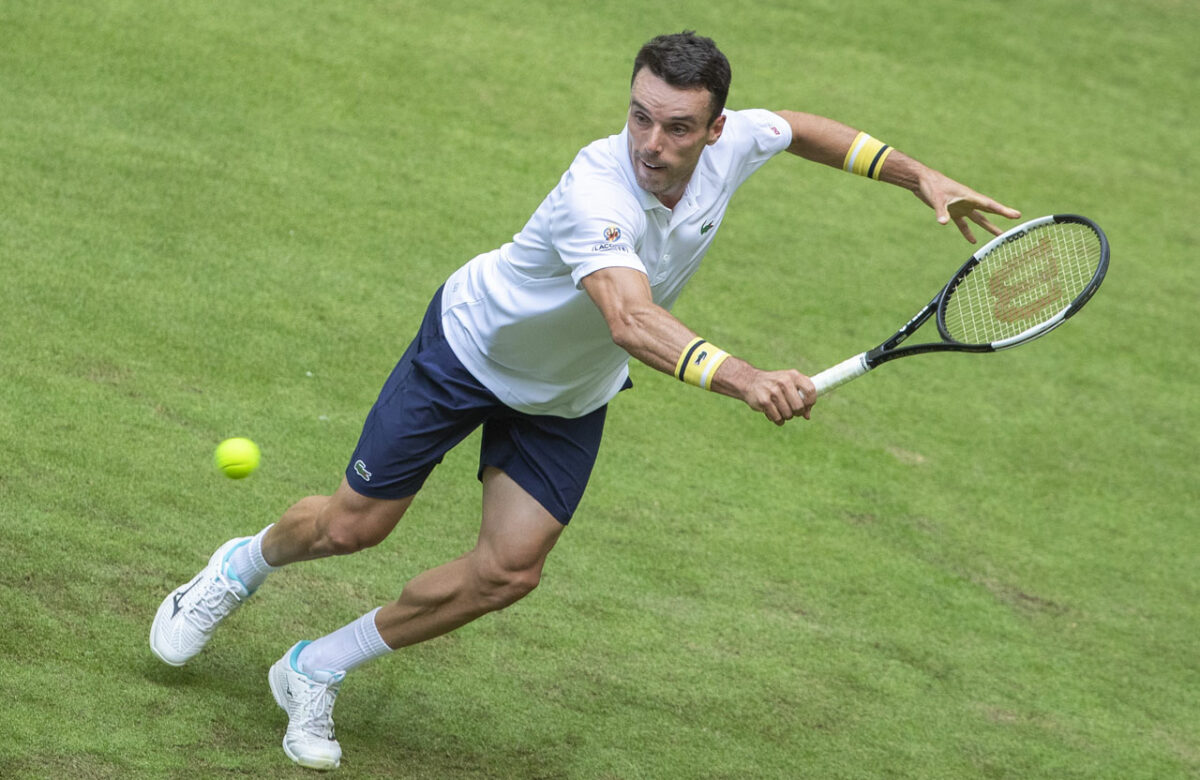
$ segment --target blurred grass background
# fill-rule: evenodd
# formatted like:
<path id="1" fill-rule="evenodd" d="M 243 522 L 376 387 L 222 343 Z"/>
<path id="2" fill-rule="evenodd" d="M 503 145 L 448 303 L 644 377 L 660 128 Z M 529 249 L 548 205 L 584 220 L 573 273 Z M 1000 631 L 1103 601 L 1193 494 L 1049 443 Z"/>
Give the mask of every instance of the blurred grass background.
<path id="1" fill-rule="evenodd" d="M 515 233 L 584 143 L 621 129 L 633 53 L 652 35 L 691 27 L 716 38 L 735 67 L 729 106 L 806 109 L 856 125 L 1031 216 L 1069 210 L 1097 219 L 1113 242 L 1113 269 L 1088 311 L 1046 340 L 998 357 L 940 356 L 893 364 L 820 404 L 812 421 L 776 429 L 741 406 L 634 366 L 636 389 L 616 399 L 590 492 L 531 598 L 454 634 L 399 653 L 350 678 L 336 713 L 347 776 L 456 777 L 1172 778 L 1200 775 L 1197 562 L 1197 326 L 1195 89 L 1200 10 L 1181 2 L 758 3 L 698 8 L 603 2 L 588 5 L 378 2 L 353 4 L 6 1 L 0 9 L 0 548 L 9 564 L 0 571 L 2 774 L 17 777 L 296 776 L 279 746 L 285 721 L 266 691 L 265 670 L 296 638 L 319 636 L 396 595 L 405 579 L 470 547 L 479 521 L 473 440 L 449 456 L 393 538 L 368 553 L 296 567 L 275 577 L 194 663 L 179 671 L 159 664 L 145 646 L 152 610 L 225 539 L 262 528 L 299 496 L 333 489 L 380 385 L 417 325 L 431 291 L 458 265 Z M 742 187 L 716 245 L 675 312 L 696 330 L 758 364 L 816 371 L 875 343 L 924 302 L 971 250 L 906 193 L 782 157 Z M 227 482 L 210 468 L 211 447 L 228 435 L 250 435 L 264 448 L 264 467 L 246 482 Z"/>

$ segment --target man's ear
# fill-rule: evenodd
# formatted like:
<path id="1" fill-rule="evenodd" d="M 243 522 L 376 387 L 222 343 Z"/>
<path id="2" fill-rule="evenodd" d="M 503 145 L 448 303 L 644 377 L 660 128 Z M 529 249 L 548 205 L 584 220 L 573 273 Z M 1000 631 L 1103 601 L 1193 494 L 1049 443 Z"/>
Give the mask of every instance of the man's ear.
<path id="1" fill-rule="evenodd" d="M 722 113 L 711 125 L 708 132 L 709 136 L 707 141 L 707 145 L 714 145 L 718 140 L 723 132 L 726 116 Z"/>

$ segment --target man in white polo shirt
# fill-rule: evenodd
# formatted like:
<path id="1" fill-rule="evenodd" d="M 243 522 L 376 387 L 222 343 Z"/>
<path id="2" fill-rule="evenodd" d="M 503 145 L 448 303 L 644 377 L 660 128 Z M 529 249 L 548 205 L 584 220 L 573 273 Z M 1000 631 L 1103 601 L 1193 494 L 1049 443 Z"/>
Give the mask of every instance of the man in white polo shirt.
<path id="1" fill-rule="evenodd" d="M 733 191 L 757 168 L 789 145 L 791 133 L 783 117 L 763 109 L 723 113 L 710 124 L 707 105 L 704 114 L 695 118 L 699 160 L 686 162 L 695 169 L 679 197 L 668 197 L 669 206 L 642 186 L 631 155 L 634 144 L 646 144 L 634 122 L 619 134 L 595 142 L 581 151 L 559 184 L 510 244 L 474 259 L 449 277 L 443 296 L 443 322 L 449 342 L 470 372 L 511 407 L 527 413 L 577 417 L 603 405 L 620 389 L 628 375 L 629 352 L 617 345 L 603 311 L 604 291 L 589 278 L 598 272 L 613 269 L 631 272 L 631 279 L 647 282 L 653 305 L 669 311 L 716 236 Z M 635 84 L 638 105 L 675 90 L 646 69 Z"/>
<path id="2" fill-rule="evenodd" d="M 300 561 L 357 551 L 381 542 L 400 520 L 428 475 L 451 447 L 482 426 L 479 477 L 483 486 L 483 515 L 478 542 L 471 552 L 410 579 L 398 599 L 317 640 L 296 643 L 270 670 L 268 684 L 289 717 L 283 750 L 301 766 L 336 768 L 342 752 L 333 732 L 332 707 L 345 672 L 392 650 L 429 639 L 517 601 L 537 585 L 544 562 L 582 497 L 599 446 L 607 402 L 628 384 L 629 356 L 686 382 L 739 399 L 777 424 L 808 414 L 816 398 L 811 380 L 794 369 L 762 370 L 705 341 L 668 312 L 721 228 L 731 195 L 759 167 L 782 150 L 907 188 L 974 242 L 967 219 L 998 235 L 983 211 L 1015 219 L 1020 214 L 838 122 L 799 112 L 725 111 L 730 65 L 711 40 L 686 32 L 650 40 L 636 57 L 627 122 L 623 132 L 587 145 L 512 242 L 467 262 L 436 292 L 416 336 L 379 394 L 337 492 L 303 499 L 255 536 L 230 539 L 213 554 L 204 570 L 165 598 L 151 626 L 151 650 L 167 664 L 181 665 L 201 650 L 219 622 L 238 608 L 276 568 Z"/>

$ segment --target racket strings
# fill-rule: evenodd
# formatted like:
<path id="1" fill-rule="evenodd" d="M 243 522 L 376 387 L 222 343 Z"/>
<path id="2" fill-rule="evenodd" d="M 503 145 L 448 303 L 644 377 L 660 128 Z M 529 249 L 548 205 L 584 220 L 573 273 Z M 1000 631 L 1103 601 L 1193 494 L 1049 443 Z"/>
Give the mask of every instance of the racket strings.
<path id="1" fill-rule="evenodd" d="M 999 245 L 982 258 L 959 282 L 946 301 L 943 322 L 949 338 L 965 344 L 988 344 L 1014 337 L 1059 315 L 1088 287 L 1098 270 L 1101 259 L 1101 240 L 1089 226 L 1077 223 L 1056 223 L 1034 228 L 1023 236 Z"/>

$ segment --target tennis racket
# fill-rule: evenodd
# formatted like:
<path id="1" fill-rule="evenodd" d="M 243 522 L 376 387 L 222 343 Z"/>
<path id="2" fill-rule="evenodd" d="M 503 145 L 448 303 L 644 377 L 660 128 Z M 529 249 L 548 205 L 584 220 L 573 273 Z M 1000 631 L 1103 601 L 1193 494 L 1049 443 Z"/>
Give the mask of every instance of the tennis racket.
<path id="1" fill-rule="evenodd" d="M 1099 288 L 1109 264 L 1109 244 L 1103 231 L 1091 219 L 1062 213 L 1028 221 L 996 237 L 975 252 L 923 309 L 879 346 L 859 354 L 811 377 L 819 396 L 891 360 L 912 355 L 940 351 L 991 352 L 1014 347 L 1044 335 L 1077 313 Z M 935 314 L 941 341 L 905 346 L 900 345 Z"/>

